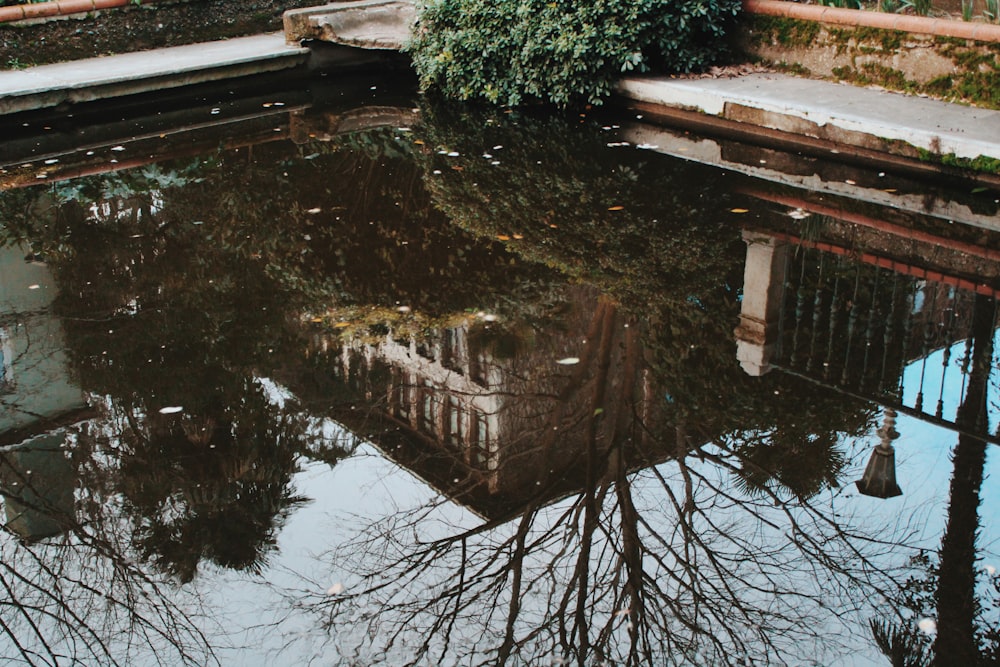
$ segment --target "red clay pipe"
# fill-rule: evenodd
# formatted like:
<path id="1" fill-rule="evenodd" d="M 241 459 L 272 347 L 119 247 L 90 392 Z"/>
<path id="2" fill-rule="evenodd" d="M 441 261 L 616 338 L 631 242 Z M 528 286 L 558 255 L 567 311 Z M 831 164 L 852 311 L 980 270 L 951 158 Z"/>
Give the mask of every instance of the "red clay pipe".
<path id="1" fill-rule="evenodd" d="M 984 23 L 932 18 L 883 12 L 830 7 L 777 0 L 743 0 L 743 8 L 747 13 L 774 16 L 847 26 L 876 28 L 986 42 L 1000 43 L 1000 25 Z"/>
<path id="2" fill-rule="evenodd" d="M 56 0 L 58 1 L 6 6 L 0 7 L 0 24 L 31 19 L 41 19 L 115 8 L 126 6 L 133 3 L 133 0 Z M 142 0 L 142 5 L 154 3 L 156 0 Z"/>

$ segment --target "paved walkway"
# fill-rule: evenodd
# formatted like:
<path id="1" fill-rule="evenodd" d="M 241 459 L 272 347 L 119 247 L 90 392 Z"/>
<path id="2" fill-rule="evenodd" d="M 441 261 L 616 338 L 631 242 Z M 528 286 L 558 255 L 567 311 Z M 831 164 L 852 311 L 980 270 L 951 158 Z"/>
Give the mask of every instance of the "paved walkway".
<path id="1" fill-rule="evenodd" d="M 51 107 L 66 102 L 81 102 L 165 89 L 293 67 L 304 64 L 310 52 L 306 48 L 287 45 L 282 32 L 213 42 L 102 57 L 17 70 L 0 72 L 0 114 Z"/>

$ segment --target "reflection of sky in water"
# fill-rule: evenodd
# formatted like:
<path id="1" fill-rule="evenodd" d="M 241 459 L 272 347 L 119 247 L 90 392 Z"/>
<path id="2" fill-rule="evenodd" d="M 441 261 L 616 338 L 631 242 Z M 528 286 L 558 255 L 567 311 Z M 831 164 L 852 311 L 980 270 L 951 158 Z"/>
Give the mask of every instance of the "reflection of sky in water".
<path id="1" fill-rule="evenodd" d="M 917 507 L 921 501 L 939 504 L 940 510 L 929 513 L 927 534 L 940 536 L 944 525 L 944 513 L 951 473 L 951 451 L 957 443 L 958 436 L 955 432 L 901 414 L 897 419 L 897 429 L 901 435 L 894 443 L 897 461 L 897 478 L 904 492 L 902 499 L 905 508 Z M 936 351 L 924 361 L 915 362 L 906 367 L 903 378 L 903 405 L 913 406 L 923 378 L 924 410 L 933 412 L 940 395 L 943 405 L 942 416 L 952 421 L 961 402 L 966 380 L 961 371 L 961 361 L 965 351 L 965 341 L 960 341 L 952 346 L 947 372 L 943 373 L 944 350 Z M 996 553 L 996 544 L 1000 536 L 1000 491 L 996 478 L 1000 472 L 1000 457 L 996 445 L 991 445 L 988 450 L 980 511 L 981 522 L 980 545 L 985 551 Z M 987 391 L 988 420 L 991 432 L 997 428 L 997 405 L 1000 398 L 995 364 Z M 1000 349 L 1000 333 L 994 339 L 994 349 Z M 895 501 L 891 499 L 885 502 L 889 507 Z"/>
<path id="2" fill-rule="evenodd" d="M 233 627 L 256 627 L 249 634 L 232 637 L 233 644 L 249 644 L 253 650 L 222 653 L 223 664 L 272 665 L 279 647 L 288 647 L 282 655 L 285 661 L 321 664 L 337 661 L 338 638 L 366 631 L 364 626 L 335 628 L 330 634 L 320 629 L 313 615 L 297 610 L 288 615 L 289 604 L 313 596 L 336 584 L 343 584 L 348 594 L 355 584 L 348 573 L 331 571 L 326 554 L 364 524 L 429 503 L 436 494 L 427 484 L 391 462 L 370 446 L 361 446 L 355 455 L 331 469 L 324 464 L 310 464 L 294 478 L 295 489 L 312 501 L 294 511 L 279 536 L 279 550 L 265 576 L 272 589 L 245 585 L 245 576 L 225 571 L 211 584 L 213 601 L 235 614 Z M 950 456 L 958 436 L 946 429 L 900 414 L 897 421 L 897 478 L 905 495 L 885 500 L 858 495 L 852 480 L 859 479 L 878 436 L 845 443 L 851 464 L 840 489 L 816 499 L 852 525 L 886 526 L 887 533 L 902 526 L 920 527 L 911 547 L 937 550 L 943 532 L 951 471 Z M 982 566 L 997 563 L 998 515 L 996 473 L 1000 472 L 998 457 L 991 447 L 984 481 L 980 544 L 983 549 Z M 435 519 L 422 525 L 420 539 L 444 536 L 482 521 L 464 509 L 448 502 L 434 514 Z M 847 665 L 885 664 L 869 642 L 858 641 L 858 650 L 830 664 Z M 957 371 L 947 378 L 944 394 L 946 409 L 957 407 L 962 379 Z M 667 477 L 675 475 L 675 464 L 668 462 L 660 466 Z M 907 378 L 921 371 L 917 363 L 907 368 Z M 280 632 L 267 629 L 271 622 L 279 625 Z M 902 562 L 914 551 L 897 554 Z M 940 352 L 927 363 L 940 363 Z"/>

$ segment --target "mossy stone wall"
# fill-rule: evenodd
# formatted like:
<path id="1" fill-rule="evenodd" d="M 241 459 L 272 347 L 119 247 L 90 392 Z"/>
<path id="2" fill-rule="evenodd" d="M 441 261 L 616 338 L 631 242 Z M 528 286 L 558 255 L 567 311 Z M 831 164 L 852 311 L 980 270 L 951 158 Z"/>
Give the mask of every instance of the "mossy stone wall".
<path id="1" fill-rule="evenodd" d="M 1000 45 L 865 27 L 846 27 L 772 16 L 745 15 L 740 40 L 742 50 L 752 59 L 765 62 L 799 75 L 871 85 L 991 108 L 1000 109 Z"/>

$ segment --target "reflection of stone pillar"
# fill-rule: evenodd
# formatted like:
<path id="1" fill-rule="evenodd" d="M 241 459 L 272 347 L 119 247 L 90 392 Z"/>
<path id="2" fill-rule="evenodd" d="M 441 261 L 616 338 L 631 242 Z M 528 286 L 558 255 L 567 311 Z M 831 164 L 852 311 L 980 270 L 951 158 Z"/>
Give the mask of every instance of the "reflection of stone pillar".
<path id="1" fill-rule="evenodd" d="M 745 372 L 753 377 L 768 373 L 777 335 L 777 326 L 784 289 L 784 275 L 789 245 L 785 242 L 762 233 L 743 231 L 743 239 L 747 244 L 742 305 L 739 324 L 734 333 L 737 341 L 737 358 Z"/>
<path id="2" fill-rule="evenodd" d="M 65 433 L 54 433 L 35 438 L 0 456 L 0 490 L 3 494 L 7 521 L 6 526 L 28 541 L 33 541 L 60 534 L 74 520 L 74 496 L 75 472 L 63 449 Z"/>

